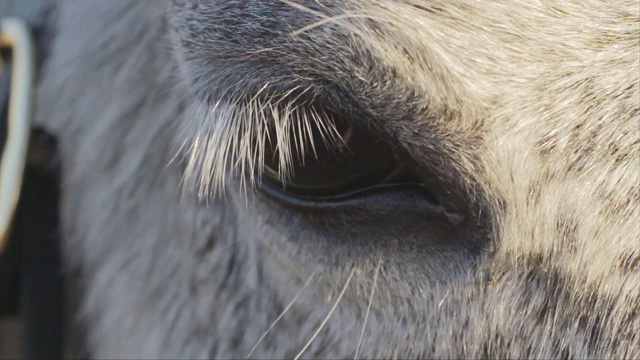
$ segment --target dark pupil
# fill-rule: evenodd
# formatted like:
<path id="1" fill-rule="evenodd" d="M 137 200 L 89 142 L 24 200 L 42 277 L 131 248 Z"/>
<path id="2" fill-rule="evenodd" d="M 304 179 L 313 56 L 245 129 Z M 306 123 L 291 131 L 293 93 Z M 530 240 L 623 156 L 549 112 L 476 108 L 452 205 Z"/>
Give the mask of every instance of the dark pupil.
<path id="1" fill-rule="evenodd" d="M 291 174 L 284 184 L 280 179 L 278 171 L 279 167 L 279 158 L 275 144 L 268 144 L 265 153 L 265 167 L 263 175 L 264 179 L 277 186 L 286 192 L 299 197 L 315 199 L 327 199 L 345 196 L 380 185 L 400 183 L 414 183 L 420 181 L 409 173 L 395 152 L 386 142 L 372 134 L 370 130 L 350 126 L 343 123 L 336 123 L 336 128 L 342 139 L 331 143 L 326 142 L 317 126 L 312 126 L 312 134 L 315 147 L 315 152 L 307 135 L 304 144 L 306 154 L 302 156 L 297 142 L 292 141 L 293 163 Z M 293 133 L 290 136 L 291 140 L 297 134 Z"/>

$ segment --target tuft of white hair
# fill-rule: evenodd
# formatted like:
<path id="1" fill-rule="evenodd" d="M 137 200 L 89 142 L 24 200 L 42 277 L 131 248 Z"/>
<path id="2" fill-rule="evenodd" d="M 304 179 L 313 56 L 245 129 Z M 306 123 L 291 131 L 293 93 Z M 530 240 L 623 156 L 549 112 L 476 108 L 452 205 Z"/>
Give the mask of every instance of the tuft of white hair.
<path id="1" fill-rule="evenodd" d="M 186 189 L 197 192 L 199 199 L 207 199 L 223 194 L 225 181 L 229 175 L 239 176 L 241 187 L 246 190 L 247 185 L 254 187 L 264 171 L 266 151 L 267 147 L 272 148 L 272 154 L 277 157 L 277 169 L 279 180 L 284 183 L 292 179 L 295 158 L 304 160 L 311 150 L 317 158 L 316 141 L 313 129 L 316 128 L 326 148 L 335 148 L 342 140 L 333 120 L 328 114 L 305 103 L 297 103 L 297 99 L 287 99 L 293 90 L 281 97 L 270 96 L 262 97 L 254 96 L 248 103 L 238 99 L 227 101 L 219 100 L 213 104 L 199 103 L 191 107 L 188 114 L 190 120 L 183 130 L 181 138 L 183 142 L 180 148 L 185 166 L 182 183 Z"/>

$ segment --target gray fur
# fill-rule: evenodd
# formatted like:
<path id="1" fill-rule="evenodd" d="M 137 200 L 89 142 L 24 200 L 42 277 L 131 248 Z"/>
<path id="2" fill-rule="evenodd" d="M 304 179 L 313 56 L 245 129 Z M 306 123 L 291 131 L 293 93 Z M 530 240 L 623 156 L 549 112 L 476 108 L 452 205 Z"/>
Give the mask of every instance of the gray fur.
<path id="1" fill-rule="evenodd" d="M 73 330 L 84 335 L 69 339 L 70 350 L 83 338 L 88 355 L 98 358 L 244 358 L 312 274 L 311 283 L 251 355 L 256 358 L 295 357 L 323 321 L 352 271 L 354 275 L 333 315 L 302 357 L 352 358 L 358 345 L 378 260 L 381 266 L 359 355 L 364 358 L 438 357 L 635 358 L 640 356 L 639 190 L 640 41 L 637 1 L 442 1 L 402 0 L 343 1 L 85 0 L 57 2 L 49 20 L 53 38 L 38 86 L 36 121 L 59 135 L 64 166 L 63 231 L 66 264 L 79 306 L 70 314 Z M 447 207 L 466 212 L 465 226 L 446 228 L 443 243 L 433 229 L 443 224 L 410 199 L 381 198 L 333 213 L 303 215 L 262 197 L 258 190 L 239 186 L 244 173 L 223 166 L 230 159 L 261 168 L 237 125 L 247 120 L 230 114 L 202 116 L 192 111 L 217 101 L 243 115 L 246 97 L 257 94 L 266 85 L 269 102 L 296 86 L 312 89 L 317 97 L 357 121 L 372 124 L 404 146 L 425 173 L 447 186 Z M 181 183 L 186 170 L 208 189 L 214 183 L 226 191 L 201 198 Z M 228 126 L 208 147 L 193 147 L 193 134 L 216 135 L 215 120 Z M 188 162 L 187 155 L 200 156 L 202 161 Z"/>

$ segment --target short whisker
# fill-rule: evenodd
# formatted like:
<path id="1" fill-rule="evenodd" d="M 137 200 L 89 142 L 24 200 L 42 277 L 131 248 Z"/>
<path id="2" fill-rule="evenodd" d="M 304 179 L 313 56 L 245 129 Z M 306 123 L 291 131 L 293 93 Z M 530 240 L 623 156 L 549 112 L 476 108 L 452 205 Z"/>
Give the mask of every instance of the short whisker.
<path id="1" fill-rule="evenodd" d="M 302 293 L 309 284 L 317 272 L 318 268 L 316 268 L 311 274 L 300 290 L 296 294 L 289 304 L 285 308 L 281 313 L 272 323 L 269 327 L 263 334 L 252 348 L 246 357 L 248 358 L 253 354 L 256 349 L 266 336 L 281 319 L 289 310 L 296 301 L 298 300 Z"/>
<path id="2" fill-rule="evenodd" d="M 358 344 L 354 357 L 354 359 L 357 359 L 362 342 L 369 315 L 376 286 L 379 272 L 382 260 L 383 259 L 379 258 L 376 268 L 373 281 L 372 289 L 369 298 L 368 305 L 363 325 Z"/>
<path id="3" fill-rule="evenodd" d="M 299 353 L 295 356 L 294 360 L 298 360 L 301 356 L 307 349 L 316 338 L 320 332 L 324 327 L 336 309 L 342 298 L 355 272 L 355 268 L 353 268 L 348 277 L 340 293 L 329 312 L 323 321 L 318 328 Z"/>

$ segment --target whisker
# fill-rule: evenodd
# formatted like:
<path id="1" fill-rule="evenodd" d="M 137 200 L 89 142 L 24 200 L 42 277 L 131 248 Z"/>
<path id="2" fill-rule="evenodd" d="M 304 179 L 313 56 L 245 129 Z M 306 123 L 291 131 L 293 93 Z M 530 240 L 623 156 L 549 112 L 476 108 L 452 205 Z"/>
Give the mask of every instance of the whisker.
<path id="1" fill-rule="evenodd" d="M 384 19 L 377 19 L 371 15 L 359 14 L 344 14 L 331 17 L 327 17 L 309 25 L 303 27 L 288 34 L 293 37 L 310 30 L 328 23 L 338 23 L 338 20 L 349 19 L 353 19 L 362 18 L 372 20 L 379 20 L 384 21 Z"/>
<path id="2" fill-rule="evenodd" d="M 310 13 L 319 17 L 327 17 L 326 15 L 312 9 L 303 5 L 287 0 L 279 0 L 282 2 L 299 10 Z"/>
<path id="3" fill-rule="evenodd" d="M 326 324 L 337 307 L 346 291 L 347 288 L 355 272 L 355 266 L 351 271 L 341 291 L 334 304 L 325 318 L 318 328 L 299 353 L 295 356 L 294 360 L 298 360 L 301 356 L 307 349 L 315 339 Z"/>
<path id="4" fill-rule="evenodd" d="M 301 295 L 304 290 L 310 283 L 313 278 L 317 272 L 318 268 L 316 268 L 311 274 L 303 286 L 301 287 L 292 300 L 285 308 L 281 313 L 272 323 L 269 327 L 262 335 L 253 347 L 246 357 L 247 359 L 253 354 L 256 349 L 266 336 L 288 311 Z"/>
<path id="5" fill-rule="evenodd" d="M 372 288 L 369 299 L 367 310 L 365 316 L 364 323 L 362 329 L 357 347 L 354 358 L 354 360 L 358 358 L 358 354 L 361 346 L 365 330 L 369 315 L 376 286 L 382 258 L 379 257 L 374 276 Z"/>

